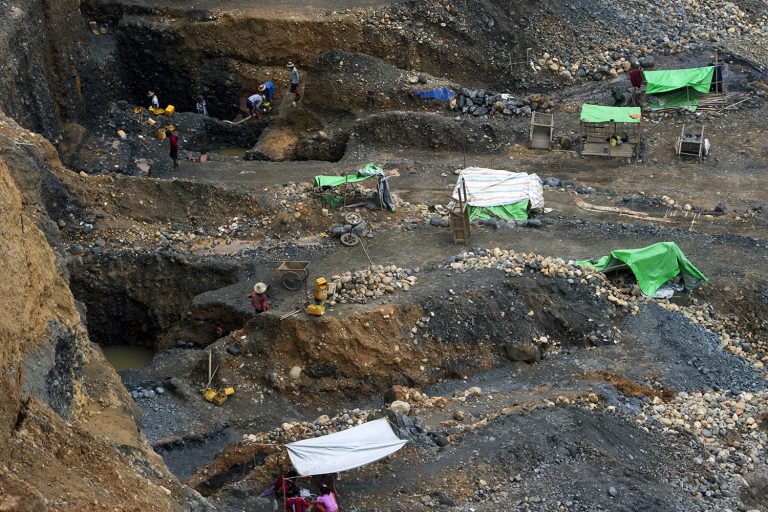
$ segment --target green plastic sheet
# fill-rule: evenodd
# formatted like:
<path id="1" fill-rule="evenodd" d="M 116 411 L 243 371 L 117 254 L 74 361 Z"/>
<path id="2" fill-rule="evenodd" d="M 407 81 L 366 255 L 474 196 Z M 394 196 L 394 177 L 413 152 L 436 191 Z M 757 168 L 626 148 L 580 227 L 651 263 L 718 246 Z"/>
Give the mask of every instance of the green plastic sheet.
<path id="1" fill-rule="evenodd" d="M 357 173 L 343 176 L 335 176 L 319 175 L 314 177 L 314 187 L 334 187 L 348 183 L 360 182 L 375 176 L 375 174 L 366 173 L 358 171 Z M 362 171 L 368 171 L 373 173 L 378 172 L 383 172 L 383 169 L 373 164 L 368 164 L 363 167 Z"/>
<path id="2" fill-rule="evenodd" d="M 631 123 L 640 123 L 641 107 L 616 107 L 587 104 L 583 104 L 580 117 L 581 121 L 601 123 L 604 122 Z M 636 118 L 630 117 L 632 115 L 636 115 Z"/>
<path id="3" fill-rule="evenodd" d="M 699 92 L 693 90 L 679 90 L 657 95 L 654 97 L 662 100 L 657 104 L 650 104 L 650 110 L 658 110 L 668 108 L 681 107 L 686 108 L 690 111 L 693 112 L 697 111 Z"/>
<path id="4" fill-rule="evenodd" d="M 528 219 L 528 210 L 529 200 L 523 200 L 517 202 L 505 205 L 480 207 L 468 206 L 469 212 L 469 217 L 470 221 L 478 219 L 486 220 L 493 217 L 497 217 L 507 221 L 512 220 L 524 220 Z"/>
<path id="5" fill-rule="evenodd" d="M 646 94 L 657 94 L 672 91 L 683 88 L 691 88 L 702 93 L 709 93 L 715 68 L 713 65 L 706 67 L 672 70 L 644 71 L 644 77 L 647 83 L 646 88 Z"/>
<path id="6" fill-rule="evenodd" d="M 676 276 L 681 275 L 686 288 L 694 288 L 708 280 L 685 256 L 675 242 L 661 242 L 639 249 L 615 250 L 595 263 L 588 260 L 577 261 L 576 264 L 584 268 L 602 271 L 624 264 L 628 266 L 634 274 L 641 290 L 645 295 L 652 296 L 665 283 Z"/>

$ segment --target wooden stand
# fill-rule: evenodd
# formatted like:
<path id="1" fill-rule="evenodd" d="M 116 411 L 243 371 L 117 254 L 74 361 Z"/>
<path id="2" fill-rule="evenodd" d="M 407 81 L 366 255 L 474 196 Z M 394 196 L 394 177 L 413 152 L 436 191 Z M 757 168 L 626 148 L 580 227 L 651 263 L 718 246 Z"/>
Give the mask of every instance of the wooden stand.
<path id="1" fill-rule="evenodd" d="M 630 158 L 637 158 L 637 150 L 640 144 L 641 130 L 640 132 L 641 124 L 639 123 L 593 122 L 589 122 L 581 121 L 583 143 L 581 154 L 587 156 L 619 157 Z M 628 134 L 628 141 L 619 146 L 611 146 L 608 139 L 613 135 L 619 135 L 624 132 Z"/>
<path id="2" fill-rule="evenodd" d="M 554 115 L 536 112 L 534 111 L 531 118 L 529 147 L 532 149 L 542 149 L 551 150 L 554 128 Z"/>
<path id="3" fill-rule="evenodd" d="M 704 126 L 702 126 L 700 134 L 685 134 L 685 125 L 682 126 L 681 134 L 676 141 L 675 146 L 676 153 L 680 158 L 684 155 L 698 157 L 699 161 L 701 162 L 705 153 L 704 130 Z"/>

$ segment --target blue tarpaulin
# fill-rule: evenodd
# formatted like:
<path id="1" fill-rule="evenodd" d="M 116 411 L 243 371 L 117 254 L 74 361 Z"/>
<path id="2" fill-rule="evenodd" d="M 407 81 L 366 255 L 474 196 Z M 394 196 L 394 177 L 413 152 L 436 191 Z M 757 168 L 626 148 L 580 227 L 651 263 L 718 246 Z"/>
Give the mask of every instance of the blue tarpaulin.
<path id="1" fill-rule="evenodd" d="M 440 101 L 447 102 L 451 101 L 456 94 L 447 87 L 443 87 L 441 88 L 434 88 L 430 90 L 424 90 L 416 91 L 416 94 L 422 99 L 434 99 Z"/>

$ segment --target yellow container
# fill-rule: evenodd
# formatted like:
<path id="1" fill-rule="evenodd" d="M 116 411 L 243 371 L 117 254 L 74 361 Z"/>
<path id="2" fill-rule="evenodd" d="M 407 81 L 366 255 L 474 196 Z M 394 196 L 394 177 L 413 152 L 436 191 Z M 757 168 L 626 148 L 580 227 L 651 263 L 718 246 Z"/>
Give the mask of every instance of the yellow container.
<path id="1" fill-rule="evenodd" d="M 172 116 L 175 111 L 175 107 L 172 105 L 167 105 L 167 106 L 164 111 L 164 114 L 169 117 Z"/>
<path id="2" fill-rule="evenodd" d="M 125 140 L 127 137 L 127 136 L 124 130 L 117 130 L 117 136 L 121 139 Z"/>
<path id="3" fill-rule="evenodd" d="M 133 108 L 133 112 L 137 114 L 138 114 L 142 113 L 143 109 L 141 106 L 136 106 Z"/>
<path id="4" fill-rule="evenodd" d="M 308 315 L 319 316 L 320 316 L 324 315 L 325 311 L 325 309 L 324 305 L 318 304 L 312 304 L 307 307 L 307 311 L 306 311 Z"/>
<path id="5" fill-rule="evenodd" d="M 147 119 L 147 123 L 149 126 L 153 126 L 157 123 L 156 122 L 154 119 L 150 118 Z"/>
<path id="6" fill-rule="evenodd" d="M 328 285 L 327 281 L 324 277 L 316 278 L 315 285 L 315 299 L 319 301 L 323 301 L 327 300 L 328 296 Z"/>
<path id="7" fill-rule="evenodd" d="M 164 128 L 160 128 L 157 132 L 157 135 L 160 140 L 164 140 L 166 137 L 166 131 Z"/>
<path id="8" fill-rule="evenodd" d="M 232 387 L 228 387 L 224 389 L 224 392 L 225 396 L 232 396 L 235 392 L 234 388 Z"/>
<path id="9" fill-rule="evenodd" d="M 217 393 L 212 389 L 207 389 L 204 393 L 203 395 L 205 399 L 212 402 Z"/>

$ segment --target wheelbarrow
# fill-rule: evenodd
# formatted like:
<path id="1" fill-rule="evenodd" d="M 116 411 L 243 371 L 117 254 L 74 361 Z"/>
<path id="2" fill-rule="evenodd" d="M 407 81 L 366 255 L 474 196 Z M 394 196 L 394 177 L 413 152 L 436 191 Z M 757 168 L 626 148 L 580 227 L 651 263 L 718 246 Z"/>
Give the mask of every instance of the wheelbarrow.
<path id="1" fill-rule="evenodd" d="M 286 260 L 281 262 L 277 270 L 278 275 L 281 279 L 283 287 L 291 291 L 295 291 L 299 289 L 306 280 L 309 274 L 308 269 L 310 262 L 306 261 L 290 261 Z"/>

